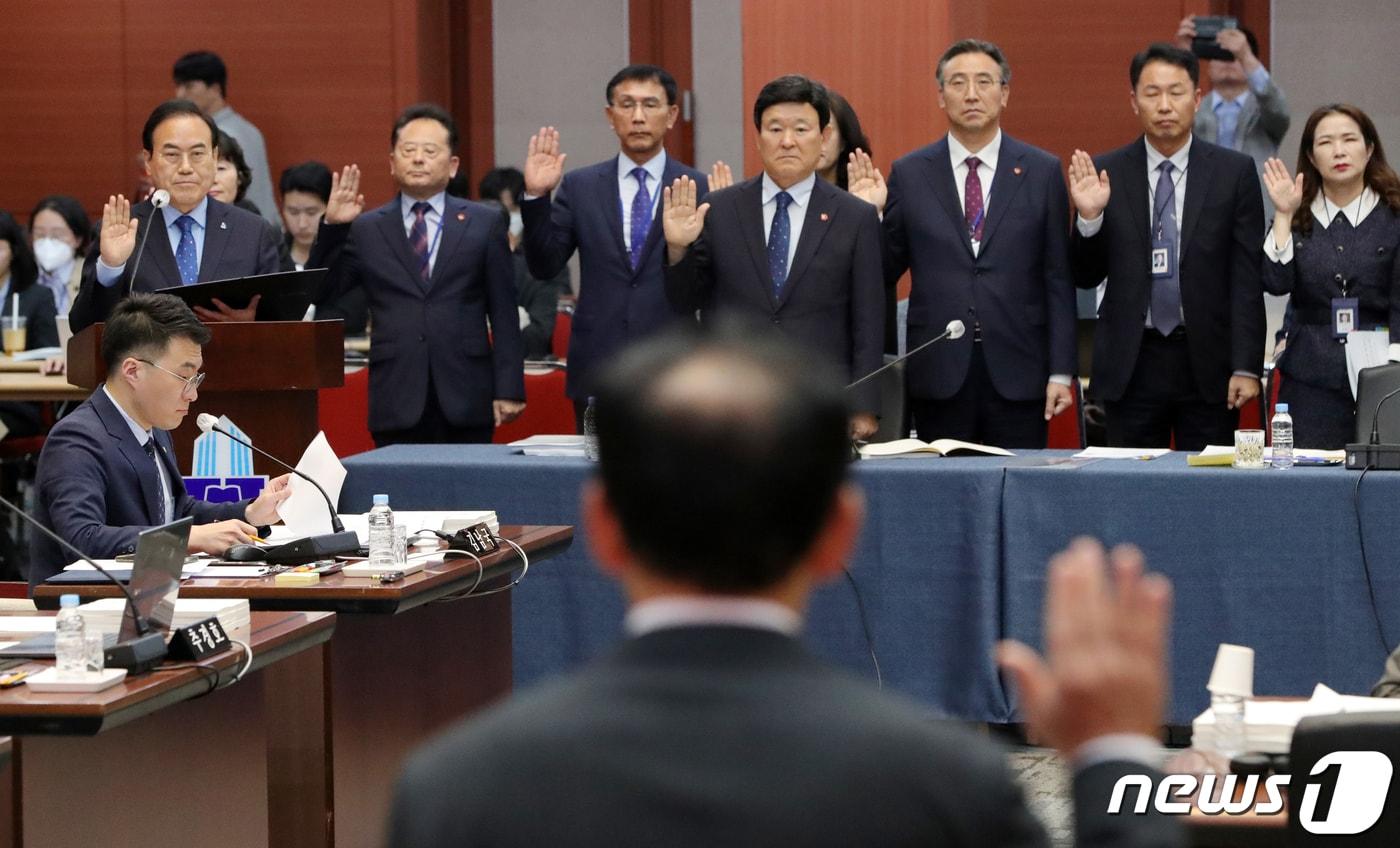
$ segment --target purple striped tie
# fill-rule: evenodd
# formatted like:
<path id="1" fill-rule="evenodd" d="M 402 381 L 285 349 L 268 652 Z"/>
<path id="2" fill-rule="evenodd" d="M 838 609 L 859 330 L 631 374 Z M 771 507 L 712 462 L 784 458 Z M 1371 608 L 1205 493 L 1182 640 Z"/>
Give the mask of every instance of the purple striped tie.
<path id="1" fill-rule="evenodd" d="M 416 216 L 409 235 L 410 246 L 418 259 L 420 276 L 425 281 L 430 279 L 430 248 L 427 229 L 426 214 L 431 208 L 430 204 L 423 201 L 418 201 L 410 209 Z"/>

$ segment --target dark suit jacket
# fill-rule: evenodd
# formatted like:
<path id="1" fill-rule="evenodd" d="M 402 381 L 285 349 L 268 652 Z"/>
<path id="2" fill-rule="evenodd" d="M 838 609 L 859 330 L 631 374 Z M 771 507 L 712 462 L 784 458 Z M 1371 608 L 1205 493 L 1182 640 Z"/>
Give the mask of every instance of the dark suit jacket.
<path id="1" fill-rule="evenodd" d="M 366 333 L 368 318 L 367 298 L 362 287 L 346 293 L 338 300 L 324 300 L 315 303 L 315 320 L 344 320 L 344 336 L 361 336 Z M 304 269 L 327 268 L 331 258 L 330 254 L 341 247 L 342 239 L 327 240 L 327 244 L 318 238 L 308 257 Z M 279 251 L 279 271 L 291 272 L 296 270 L 295 262 L 291 255 L 291 235 L 287 234 Z M 317 292 L 315 297 L 328 296 L 323 292 Z"/>
<path id="2" fill-rule="evenodd" d="M 678 264 L 665 268 L 666 295 L 677 310 L 688 313 L 697 310 L 710 317 L 717 313 L 740 314 L 772 325 L 836 364 L 840 374 L 848 383 L 880 367 L 883 361 L 884 315 L 879 217 L 874 206 L 817 178 L 810 196 L 801 233 L 780 299 L 774 299 L 763 224 L 761 176 L 709 195 L 710 209 L 701 235 Z M 853 392 L 853 409 L 874 413 L 879 409 L 878 384 L 871 380 Z"/>
<path id="3" fill-rule="evenodd" d="M 734 627 L 693 627 L 660 631 L 625 642 L 615 653 L 577 674 L 506 701 L 431 742 L 410 758 L 397 786 L 388 844 L 401 848 L 437 846 L 665 846 L 671 848 L 694 846 L 1040 846 L 1048 844 L 996 746 L 812 658 L 792 639 L 770 632 Z M 1081 802 L 1080 844 L 1141 846 L 1176 844 L 1176 823 L 1159 817 L 1104 815 L 1113 779 L 1134 767 L 1108 762 L 1075 778 Z"/>
<path id="4" fill-rule="evenodd" d="M 891 284 L 907 270 L 913 269 L 907 337 L 909 350 L 943 332 L 949 320 L 962 319 L 969 331 L 961 338 L 910 358 L 906 365 L 908 391 L 913 398 L 946 399 L 957 393 L 966 379 L 973 347 L 973 325 L 980 322 L 984 357 L 996 392 L 1011 400 L 1043 399 L 1050 374 L 1074 375 L 1077 370 L 1074 286 L 1069 267 L 1068 198 L 1058 158 L 1003 134 L 978 256 L 974 256 L 950 161 L 947 137 L 898 160 L 891 170 L 888 200 L 883 221 L 888 245 L 886 279 Z"/>
<path id="5" fill-rule="evenodd" d="M 327 278 L 328 292 L 316 301 L 341 301 L 347 294 L 362 290 L 373 316 L 370 362 L 369 429 L 373 431 L 399 430 L 417 425 L 425 408 L 430 382 L 447 420 L 457 427 L 489 427 L 493 422 L 492 399 L 524 399 L 523 360 L 512 266 L 504 222 L 496 209 L 448 195 L 445 201 L 443 227 L 430 280 L 423 283 L 404 228 L 399 195 L 388 204 L 364 214 L 348 225 L 322 224 L 317 243 L 326 240 L 331 271 Z"/>
<path id="6" fill-rule="evenodd" d="M 1204 402 L 1224 404 L 1232 372 L 1262 373 L 1265 323 L 1260 275 L 1264 227 L 1259 181 L 1250 157 L 1194 138 L 1189 155 L 1180 239 L 1179 275 L 1187 344 L 1194 377 Z M 1075 226 L 1072 238 L 1072 261 L 1077 286 L 1091 289 L 1108 278 L 1095 332 L 1092 381 L 1096 396 L 1113 402 L 1123 396 L 1135 368 L 1150 303 L 1150 217 L 1145 142 L 1141 137 L 1125 147 L 1096 158 L 1096 167 L 1109 172 L 1111 193 L 1101 230 L 1092 238 L 1083 238 Z"/>
<path id="7" fill-rule="evenodd" d="M 569 290 L 569 276 L 566 268 L 552 280 L 539 280 L 529 273 L 525 257 L 519 252 L 512 254 L 518 308 L 523 308 L 531 321 L 521 331 L 525 359 L 536 360 L 544 359 L 552 354 L 552 341 L 560 294 Z"/>
<path id="8" fill-rule="evenodd" d="M 524 250 L 531 275 L 545 281 L 556 277 L 577 248 L 580 262 L 579 294 L 569 341 L 566 393 L 570 398 L 583 399 L 590 394 L 594 371 L 630 342 L 669 325 L 681 318 L 667 303 L 661 279 L 665 248 L 659 201 L 639 266 L 634 271 L 623 242 L 622 213 L 617 177 L 617 157 L 566 174 L 553 197 L 521 201 L 524 228 Z M 648 187 L 657 192 L 684 174 L 698 182 L 702 198 L 709 187 L 706 176 L 667 155 L 662 177 L 663 187 Z"/>
<path id="9" fill-rule="evenodd" d="M 257 215 L 210 198 L 198 282 L 209 282 L 277 272 L 279 268 L 279 247 L 281 236 L 277 229 Z M 138 278 L 132 283 L 131 275 L 136 263 L 135 250 L 128 260 L 121 276 L 110 288 L 99 285 L 96 275 L 96 264 L 100 254 L 100 231 L 84 262 L 81 287 L 70 309 L 70 327 L 76 332 L 94 323 L 105 321 L 114 306 L 129 291 L 148 292 L 182 285 L 162 216 L 157 216 L 154 229 L 145 240 Z M 136 240 L 138 246 L 155 210 L 148 201 L 133 206 L 132 215 L 140 221 Z"/>
<path id="10" fill-rule="evenodd" d="M 116 406 L 100 388 L 70 414 L 58 422 L 49 433 L 39 459 L 36 477 L 37 501 L 34 517 L 92 558 L 109 558 L 134 551 L 139 531 L 162 524 L 159 484 L 154 466 Z M 168 432 L 157 429 L 153 433 L 171 482 L 175 518 L 193 516 L 196 525 L 244 517 L 249 500 L 218 505 L 192 498 L 186 493 Z M 30 590 L 76 558 L 37 532 L 31 539 Z"/>

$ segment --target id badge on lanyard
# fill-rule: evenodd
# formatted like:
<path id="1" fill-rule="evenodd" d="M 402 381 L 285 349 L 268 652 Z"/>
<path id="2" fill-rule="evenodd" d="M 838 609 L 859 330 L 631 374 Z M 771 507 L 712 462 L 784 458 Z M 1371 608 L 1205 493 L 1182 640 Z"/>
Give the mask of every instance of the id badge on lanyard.
<path id="1" fill-rule="evenodd" d="M 1331 298 L 1332 329 L 1334 338 L 1345 340 L 1348 334 L 1357 328 L 1357 315 L 1359 307 L 1358 299 L 1350 297 Z"/>

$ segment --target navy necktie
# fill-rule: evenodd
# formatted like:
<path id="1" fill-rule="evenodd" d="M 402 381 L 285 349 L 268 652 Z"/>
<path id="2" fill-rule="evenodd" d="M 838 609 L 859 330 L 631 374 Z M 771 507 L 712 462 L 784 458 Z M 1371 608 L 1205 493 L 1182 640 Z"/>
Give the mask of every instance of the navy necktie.
<path id="1" fill-rule="evenodd" d="M 176 260 L 181 279 L 182 286 L 198 282 L 199 271 L 198 256 L 193 234 L 194 219 L 188 215 L 182 215 L 175 221 L 181 232 L 176 252 Z"/>
<path id="2" fill-rule="evenodd" d="M 773 283 L 775 297 L 780 295 L 788 273 L 788 257 L 790 238 L 790 224 L 788 210 L 793 198 L 785 191 L 781 191 L 775 197 L 776 207 L 770 230 L 767 247 L 769 268 Z"/>
<path id="3" fill-rule="evenodd" d="M 409 242 L 418 261 L 420 278 L 425 281 L 430 279 L 430 246 L 428 238 L 426 215 L 431 208 L 430 204 L 424 201 L 420 201 L 413 204 L 411 210 L 416 217 L 410 231 Z"/>
<path id="4" fill-rule="evenodd" d="M 1153 327 L 1164 336 L 1170 335 L 1181 324 L 1180 273 L 1180 248 L 1175 208 L 1175 185 L 1171 175 L 1174 167 L 1170 161 L 1159 164 L 1159 177 L 1154 196 L 1153 232 L 1156 240 L 1172 246 L 1171 275 L 1153 277 L 1151 295 L 1151 315 Z"/>
<path id="5" fill-rule="evenodd" d="M 639 265 L 652 221 L 652 206 L 647 184 L 647 171 L 641 167 L 636 167 L 629 174 L 638 181 L 638 189 L 631 206 L 630 215 L 630 260 L 633 270 Z"/>
<path id="6" fill-rule="evenodd" d="M 167 482 L 157 452 L 156 441 L 153 435 L 144 443 L 143 448 L 154 464 L 157 481 L 162 523 L 169 523 L 172 518 L 172 499 L 168 493 Z"/>

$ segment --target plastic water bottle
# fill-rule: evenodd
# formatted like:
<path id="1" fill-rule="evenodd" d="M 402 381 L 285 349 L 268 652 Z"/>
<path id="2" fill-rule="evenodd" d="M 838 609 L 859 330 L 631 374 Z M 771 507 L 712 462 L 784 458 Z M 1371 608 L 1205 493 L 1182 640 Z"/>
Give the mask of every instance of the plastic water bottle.
<path id="1" fill-rule="evenodd" d="M 1247 748 L 1245 717 L 1245 699 L 1237 695 L 1213 694 L 1211 700 L 1215 732 L 1215 750 L 1228 759 L 1245 752 Z"/>
<path id="2" fill-rule="evenodd" d="M 595 398 L 590 396 L 587 400 L 584 416 L 584 445 L 585 455 L 588 460 L 595 462 L 599 460 L 598 436 L 597 431 Z"/>
<path id="3" fill-rule="evenodd" d="M 373 506 L 368 515 L 368 544 L 370 565 L 388 571 L 394 569 L 397 564 L 394 549 L 394 517 L 389 505 L 388 494 L 375 494 L 373 498 Z"/>
<path id="4" fill-rule="evenodd" d="M 82 616 L 79 611 L 79 597 L 75 594 L 63 594 L 60 600 L 60 610 L 56 618 L 55 633 L 55 654 L 57 671 L 62 676 L 79 675 L 86 671 L 85 644 L 85 629 Z"/>
<path id="5" fill-rule="evenodd" d="M 1293 452 L 1294 448 L 1293 421 L 1289 412 L 1289 407 L 1287 403 L 1279 403 L 1276 408 L 1276 412 L 1271 421 L 1272 445 L 1272 467 L 1280 469 L 1291 468 L 1294 464 Z"/>

